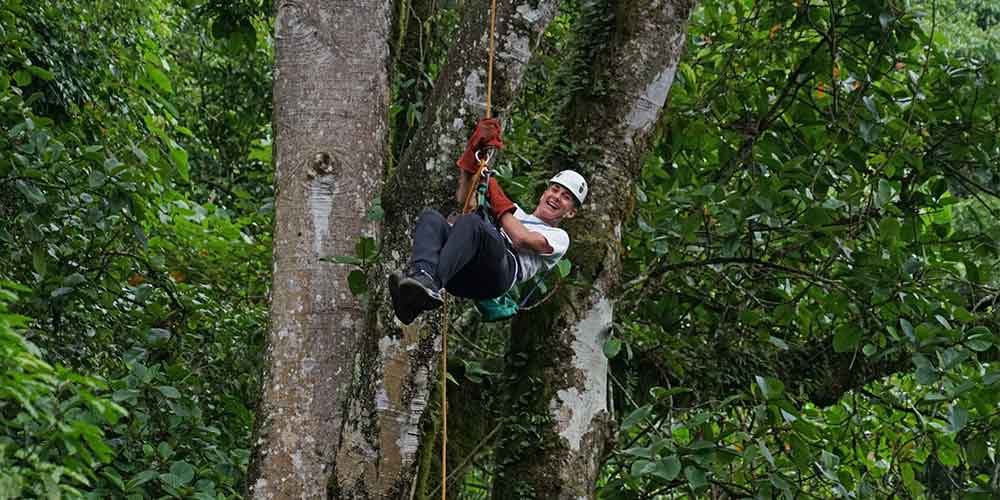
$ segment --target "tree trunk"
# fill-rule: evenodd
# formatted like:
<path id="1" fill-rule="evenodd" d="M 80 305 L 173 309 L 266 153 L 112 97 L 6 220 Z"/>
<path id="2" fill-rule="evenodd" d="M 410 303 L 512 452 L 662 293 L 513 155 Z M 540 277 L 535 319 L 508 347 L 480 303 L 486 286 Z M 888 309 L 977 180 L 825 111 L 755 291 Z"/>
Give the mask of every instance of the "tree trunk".
<path id="1" fill-rule="evenodd" d="M 362 359 L 338 456 L 338 463 L 354 465 L 338 467 L 337 482 L 342 498 L 407 498 L 412 487 L 422 426 L 426 418 L 432 384 L 436 383 L 440 348 L 440 314 L 425 316 L 409 327 L 402 327 L 395 319 L 382 283 L 390 271 L 404 267 L 410 254 L 412 226 L 423 206 L 452 207 L 456 176 L 455 163 L 476 121 L 483 116 L 486 92 L 486 68 L 488 53 L 489 1 L 481 0 L 468 3 L 453 46 L 424 111 L 421 127 L 412 140 L 382 198 L 386 214 L 381 249 L 384 267 L 375 273 L 377 288 L 372 297 L 377 309 L 376 323 L 361 350 Z M 533 5 L 504 0 L 497 0 L 493 101 L 495 114 L 509 104 L 518 89 L 533 46 L 558 10 L 556 0 L 544 0 Z"/>
<path id="2" fill-rule="evenodd" d="M 249 483 L 250 494 L 256 498 L 321 498 L 327 495 L 327 480 L 333 471 L 345 402 L 355 363 L 355 355 L 365 320 L 362 305 L 347 287 L 348 267 L 319 260 L 324 257 L 355 254 L 354 245 L 361 235 L 375 236 L 376 226 L 364 216 L 381 184 L 387 135 L 389 2 L 278 0 L 275 5 L 275 44 L 274 119 L 276 174 L 276 210 L 271 324 L 267 353 L 267 374 L 257 425 L 257 437 Z"/>
<path id="3" fill-rule="evenodd" d="M 636 0 L 609 3 L 607 17 L 614 27 L 606 44 L 594 54 L 593 79 L 609 90 L 602 95 L 578 95 L 565 130 L 585 156 L 579 160 L 592 189 L 586 205 L 567 226 L 572 238 L 571 256 L 580 279 L 593 285 L 565 291 L 539 312 L 522 317 L 515 323 L 510 368 L 519 377 L 509 400 L 515 403 L 517 420 L 506 428 L 520 430 L 507 433 L 498 461 L 501 477 L 496 480 L 495 499 L 541 498 L 548 499 L 594 498 L 597 479 L 611 432 L 607 410 L 607 362 L 602 347 L 612 324 L 614 304 L 612 297 L 620 278 L 620 236 L 631 205 L 632 186 L 641 171 L 642 161 L 669 90 L 686 41 L 687 20 L 694 2 L 690 0 Z"/>

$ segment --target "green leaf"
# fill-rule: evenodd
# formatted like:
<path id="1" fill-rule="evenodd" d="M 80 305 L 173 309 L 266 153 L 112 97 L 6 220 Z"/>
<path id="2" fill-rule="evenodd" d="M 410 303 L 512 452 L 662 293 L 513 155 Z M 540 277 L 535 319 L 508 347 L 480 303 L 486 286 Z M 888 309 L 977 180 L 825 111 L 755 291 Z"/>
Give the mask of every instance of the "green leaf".
<path id="1" fill-rule="evenodd" d="M 105 184 L 107 177 L 105 173 L 100 170 L 95 169 L 91 171 L 90 175 L 88 177 L 88 186 L 93 189 L 99 188 Z"/>
<path id="2" fill-rule="evenodd" d="M 157 477 L 159 473 L 154 470 L 145 470 L 132 478 L 126 485 L 126 490 L 131 490 L 136 488 L 144 484 Z"/>
<path id="3" fill-rule="evenodd" d="M 269 144 L 263 144 L 259 145 L 255 143 L 248 156 L 248 160 L 256 160 L 266 165 L 271 165 L 273 154 L 273 147 Z"/>
<path id="4" fill-rule="evenodd" d="M 194 469 L 192 465 L 185 461 L 177 461 L 172 463 L 170 470 L 170 473 L 174 475 L 180 479 L 182 485 L 190 483 L 194 477 Z"/>
<path id="5" fill-rule="evenodd" d="M 30 73 L 36 77 L 46 81 L 51 81 L 54 79 L 54 75 L 49 71 L 43 68 L 36 66 L 29 66 L 27 68 Z"/>
<path id="6" fill-rule="evenodd" d="M 18 87 L 26 87 L 31 84 L 32 78 L 30 72 L 23 70 L 19 70 L 14 73 L 14 79 Z"/>
<path id="7" fill-rule="evenodd" d="M 881 220 L 880 225 L 880 237 L 883 242 L 890 242 L 896 240 L 900 231 L 901 225 L 898 219 L 894 217 L 886 217 Z"/>
<path id="8" fill-rule="evenodd" d="M 624 430 L 632 428 L 641 421 L 651 416 L 652 410 L 650 406 L 643 406 L 635 410 L 624 419 L 621 424 L 621 429 Z"/>
<path id="9" fill-rule="evenodd" d="M 181 396 L 179 390 L 174 387 L 170 386 L 158 386 L 157 389 L 164 397 L 175 399 Z"/>
<path id="10" fill-rule="evenodd" d="M 983 352 L 989 350 L 994 344 L 993 336 L 989 331 L 982 327 L 977 327 L 970 331 L 965 343 L 968 348 L 976 352 Z M 981 329 L 985 331 L 975 331 Z"/>
<path id="11" fill-rule="evenodd" d="M 982 283 L 982 274 L 979 269 L 979 268 L 974 262 L 970 261 L 964 261 L 965 272 L 966 278 L 970 281 L 974 283 Z"/>
<path id="12" fill-rule="evenodd" d="M 603 349 L 604 354 L 608 359 L 612 359 L 619 353 L 622 346 L 622 341 L 614 337 L 609 337 L 605 343 Z"/>
<path id="13" fill-rule="evenodd" d="M 169 340 L 171 336 L 171 332 L 169 330 L 160 328 L 151 328 L 146 336 L 146 340 L 147 344 L 152 345 L 156 345 L 161 344 Z"/>
<path id="14" fill-rule="evenodd" d="M 373 237 L 362 236 L 356 245 L 356 254 L 363 262 L 369 262 L 373 260 L 377 252 L 377 246 Z"/>
<path id="15" fill-rule="evenodd" d="M 892 183 L 884 179 L 879 179 L 878 186 L 877 205 L 882 206 L 892 201 L 895 192 Z"/>
<path id="16" fill-rule="evenodd" d="M 985 438 L 981 439 L 972 439 L 965 443 L 966 457 L 967 455 L 970 465 L 977 466 L 985 461 L 989 453 L 987 442 Z"/>
<path id="17" fill-rule="evenodd" d="M 39 275 L 45 277 L 47 270 L 47 264 L 48 258 L 47 251 L 44 245 L 39 245 L 32 250 L 32 264 L 34 269 Z"/>
<path id="18" fill-rule="evenodd" d="M 635 460 L 632 464 L 630 468 L 630 475 L 636 478 L 640 478 L 651 472 L 655 465 L 654 463 L 648 460 Z"/>
<path id="19" fill-rule="evenodd" d="M 624 454 L 641 458 L 650 459 L 654 458 L 655 454 L 650 447 L 635 447 L 624 450 L 622 453 Z"/>
<path id="20" fill-rule="evenodd" d="M 117 471 L 113 468 L 109 467 L 101 468 L 101 474 L 106 478 L 120 491 L 125 491 L 126 487 L 121 477 Z"/>
<path id="21" fill-rule="evenodd" d="M 157 452 L 159 456 L 162 460 L 167 460 L 173 455 L 174 451 L 172 447 L 169 443 L 164 441 L 165 442 L 160 442 L 157 448 Z"/>
<path id="22" fill-rule="evenodd" d="M 887 30 L 890 24 L 894 22 L 895 18 L 890 14 L 885 12 L 880 14 L 878 18 L 880 25 L 883 30 Z"/>
<path id="23" fill-rule="evenodd" d="M 684 469 L 685 475 L 691 488 L 696 491 L 701 489 L 708 485 L 705 470 L 695 466 L 689 466 Z"/>
<path id="24" fill-rule="evenodd" d="M 356 269 L 349 272 L 348 279 L 349 289 L 354 296 L 359 296 L 367 292 L 367 282 L 365 273 L 360 270 Z"/>
<path id="25" fill-rule="evenodd" d="M 567 259 L 563 258 L 558 261 L 556 265 L 557 271 L 560 278 L 565 278 L 571 273 L 572 263 Z"/>
<path id="26" fill-rule="evenodd" d="M 834 351 L 840 353 L 853 351 L 860 341 L 863 332 L 857 327 L 853 325 L 841 325 L 836 331 L 834 335 L 833 342 Z"/>
<path id="27" fill-rule="evenodd" d="M 939 375 L 935 369 L 927 367 L 918 367 L 915 374 L 917 382 L 922 385 L 931 385 L 937 382 Z"/>
<path id="28" fill-rule="evenodd" d="M 867 121 L 863 120 L 859 122 L 859 131 L 865 143 L 870 144 L 878 140 L 878 125 Z"/>
<path id="29" fill-rule="evenodd" d="M 183 181 L 189 181 L 189 173 L 190 169 L 188 161 L 188 153 L 183 148 L 177 147 L 173 147 L 170 151 L 173 160 L 178 170 L 178 173 Z"/>
<path id="30" fill-rule="evenodd" d="M 356 265 L 360 266 L 364 262 L 359 258 L 352 255 L 340 255 L 342 256 L 324 257 L 320 258 L 321 261 L 327 262 L 331 262 L 339 264 Z"/>
<path id="31" fill-rule="evenodd" d="M 162 90 L 167 93 L 173 93 L 173 91 L 169 78 L 160 70 L 150 65 L 147 65 L 147 72 L 151 80 Z"/>
<path id="32" fill-rule="evenodd" d="M 41 205 L 46 203 L 46 198 L 42 192 L 35 186 L 19 179 L 15 183 L 15 187 L 28 201 L 34 205 Z"/>
<path id="33" fill-rule="evenodd" d="M 770 377 L 755 376 L 756 383 L 761 390 L 765 398 L 770 400 L 781 397 L 784 392 L 784 384 L 778 379 Z"/>
<path id="34" fill-rule="evenodd" d="M 650 473 L 666 481 L 673 481 L 679 474 L 681 470 L 681 463 L 679 459 L 676 455 L 671 455 L 656 464 Z"/>
<path id="35" fill-rule="evenodd" d="M 822 226 L 832 221 L 828 209 L 818 206 L 813 206 L 806 210 L 803 220 L 809 225 L 814 226 Z"/>
<path id="36" fill-rule="evenodd" d="M 69 287 L 75 287 L 86 282 L 86 278 L 82 274 L 78 273 L 74 273 L 63 279 L 63 285 Z"/>
<path id="37" fill-rule="evenodd" d="M 902 330 L 904 334 L 907 338 L 911 340 L 915 340 L 914 332 L 912 325 L 908 320 L 904 318 L 900 318 L 899 322 Z"/>
<path id="38" fill-rule="evenodd" d="M 956 433 L 962 430 L 966 425 L 968 421 L 968 411 L 958 404 L 954 404 L 949 408 L 948 420 L 949 424 L 948 429 L 949 432 Z"/>
<path id="39" fill-rule="evenodd" d="M 178 489 L 184 485 L 184 482 L 176 475 L 172 473 L 159 474 L 159 479 L 167 486 L 174 489 Z"/>
<path id="40" fill-rule="evenodd" d="M 661 400 L 677 394 L 691 392 L 691 389 L 686 387 L 675 387 L 668 389 L 659 386 L 650 387 L 649 393 L 651 397 L 657 400 Z"/>
<path id="41" fill-rule="evenodd" d="M 142 284 L 136 288 L 135 295 L 135 300 L 140 303 L 144 303 L 151 296 L 154 291 L 154 289 L 151 285 L 147 284 Z"/>
<path id="42" fill-rule="evenodd" d="M 966 347 L 974 351 L 979 352 L 988 351 L 993 345 L 993 335 L 980 333 L 969 337 L 965 342 Z"/>
<path id="43" fill-rule="evenodd" d="M 783 339 L 773 336 L 769 336 L 768 341 L 779 349 L 784 351 L 790 349 L 787 343 Z"/>
<path id="44" fill-rule="evenodd" d="M 367 220 L 375 222 L 381 222 L 384 218 L 385 212 L 381 204 L 381 200 L 378 198 L 376 198 L 367 212 L 366 216 Z"/>

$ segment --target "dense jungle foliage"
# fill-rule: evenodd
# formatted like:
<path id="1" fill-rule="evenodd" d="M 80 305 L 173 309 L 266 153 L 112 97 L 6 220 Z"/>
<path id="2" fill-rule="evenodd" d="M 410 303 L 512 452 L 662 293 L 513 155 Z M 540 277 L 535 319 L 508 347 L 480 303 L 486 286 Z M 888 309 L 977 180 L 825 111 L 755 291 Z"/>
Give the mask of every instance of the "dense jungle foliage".
<path id="1" fill-rule="evenodd" d="M 618 435 L 599 486 L 604 498 L 991 498 L 1000 492 L 1000 369 L 998 365 L 1000 216 L 1000 8 L 989 0 L 737 1 L 703 1 L 690 22 L 688 47 L 634 198 L 635 218 L 624 234 L 625 266 L 614 335 L 606 345 Z M 241 498 L 250 450 L 267 320 L 272 215 L 271 114 L 271 7 L 268 2 L 203 0 L 5 0 L 0 15 L 0 497 Z M 587 158 L 561 131 L 575 116 L 572 96 L 616 91 L 588 78 L 591 68 L 564 65 L 593 50 L 609 35 L 590 28 L 614 12 L 614 2 L 568 2 L 545 36 L 517 106 L 510 110 L 499 171 L 510 193 L 531 205 L 549 165 Z M 393 46 L 392 158 L 401 154 L 429 94 L 463 4 L 404 2 L 412 16 Z M 463 382 L 492 388 L 501 378 L 505 335 L 482 327 L 455 339 Z M 493 442 L 472 459 L 460 498 L 488 498 Z M 558 287 L 584 285 L 557 272 Z"/>

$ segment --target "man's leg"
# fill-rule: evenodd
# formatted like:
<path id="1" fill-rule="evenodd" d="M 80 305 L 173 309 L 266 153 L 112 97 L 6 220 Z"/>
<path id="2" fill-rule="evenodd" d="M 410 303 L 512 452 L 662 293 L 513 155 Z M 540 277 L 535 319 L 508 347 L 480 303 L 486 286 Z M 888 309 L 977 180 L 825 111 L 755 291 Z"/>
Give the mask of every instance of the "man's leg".
<path id="1" fill-rule="evenodd" d="M 437 280 L 453 295 L 475 299 L 484 299 L 497 297 L 509 288 L 514 278 L 514 264 L 512 255 L 507 251 L 507 245 L 503 237 L 495 227 L 478 215 L 464 215 L 457 220 L 440 252 L 437 270 Z"/>
<path id="2" fill-rule="evenodd" d="M 446 219 L 436 210 L 426 207 L 419 216 L 414 231 L 414 241 L 410 263 L 410 267 L 427 273 L 436 280 L 437 271 L 441 252 L 449 237 L 450 227 Z M 439 279 L 435 285 L 440 285 Z"/>
<path id="3" fill-rule="evenodd" d="M 410 324 L 423 311 L 437 307 L 443 302 L 440 293 L 442 287 L 435 276 L 441 250 L 449 236 L 450 228 L 445 218 L 435 210 L 427 208 L 419 216 L 414 231 L 414 242 L 409 267 L 404 271 L 397 271 L 390 275 L 388 284 L 395 314 L 403 324 Z"/>

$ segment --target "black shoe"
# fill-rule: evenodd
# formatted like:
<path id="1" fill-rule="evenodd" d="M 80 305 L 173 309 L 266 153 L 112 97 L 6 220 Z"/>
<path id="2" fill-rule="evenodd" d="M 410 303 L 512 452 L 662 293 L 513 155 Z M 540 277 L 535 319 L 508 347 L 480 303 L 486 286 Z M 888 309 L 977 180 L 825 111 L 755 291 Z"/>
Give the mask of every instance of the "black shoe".
<path id="1" fill-rule="evenodd" d="M 419 312 L 415 313 L 401 301 L 399 290 L 399 283 L 404 277 L 400 271 L 395 271 L 389 277 L 388 282 L 393 308 L 396 316 L 403 324 L 408 325 L 413 322 Z"/>
<path id="2" fill-rule="evenodd" d="M 425 271 L 410 269 L 405 274 L 398 271 L 389 276 L 389 289 L 396 316 L 403 324 L 410 325 L 422 312 L 440 307 L 443 303 L 440 291 L 433 278 Z"/>

